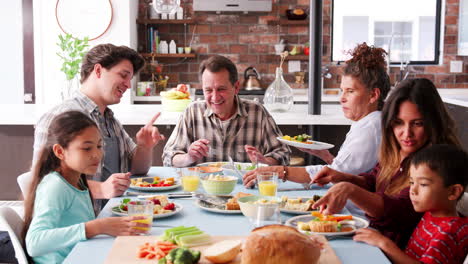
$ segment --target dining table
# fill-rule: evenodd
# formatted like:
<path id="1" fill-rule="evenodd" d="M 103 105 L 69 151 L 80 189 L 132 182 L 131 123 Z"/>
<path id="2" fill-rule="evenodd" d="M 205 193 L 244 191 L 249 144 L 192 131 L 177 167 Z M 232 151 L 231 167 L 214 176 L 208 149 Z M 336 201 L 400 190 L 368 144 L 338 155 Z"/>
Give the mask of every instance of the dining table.
<path id="1" fill-rule="evenodd" d="M 172 227 L 183 226 L 195 226 L 212 236 L 248 236 L 254 227 L 248 218 L 241 214 L 223 214 L 205 210 L 196 205 L 196 198 L 180 198 L 171 200 L 183 208 L 179 213 L 173 215 L 165 218 L 155 218 L 149 235 L 161 235 L 165 229 Z M 358 264 L 375 263 L 385 264 L 390 262 L 379 248 L 364 243 L 353 241 L 351 236 L 344 236 L 342 237 L 335 237 L 328 241 L 330 245 L 342 263 Z M 100 235 L 78 243 L 72 250 L 63 263 L 85 263 L 89 264 L 96 263 L 104 263 L 110 252 L 114 242 L 115 237 L 104 235 Z M 306 190 L 302 184 L 286 181 L 288 182 L 279 182 L 277 196 L 300 197 L 310 197 L 314 195 L 323 195 L 327 192 L 327 188 L 315 186 Z M 178 169 L 167 167 L 151 167 L 146 177 L 153 177 L 158 176 L 162 178 L 172 177 L 179 178 Z M 97 216 L 96 218 L 113 217 L 112 207 L 119 205 L 122 198 L 137 198 L 135 197 L 126 197 L 127 191 L 123 196 L 110 199 Z M 240 181 L 236 185 L 233 193 L 242 192 L 258 195 L 258 189 L 253 189 L 245 188 Z M 156 195 L 183 192 L 182 186 L 175 189 L 148 193 Z M 283 224 L 290 218 L 296 215 L 281 212 L 281 220 Z M 349 214 L 349 212 L 345 207 L 341 213 Z M 137 190 L 133 190 L 129 188 L 127 192 L 142 192 Z M 204 192 L 202 186 L 200 185 L 198 192 Z"/>

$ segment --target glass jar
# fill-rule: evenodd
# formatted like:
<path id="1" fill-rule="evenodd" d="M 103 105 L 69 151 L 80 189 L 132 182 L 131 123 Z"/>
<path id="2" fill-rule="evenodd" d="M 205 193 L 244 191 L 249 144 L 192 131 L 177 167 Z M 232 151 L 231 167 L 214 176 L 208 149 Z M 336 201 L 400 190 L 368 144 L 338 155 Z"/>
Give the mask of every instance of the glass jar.
<path id="1" fill-rule="evenodd" d="M 279 66 L 276 69 L 276 77 L 274 81 L 270 85 L 266 91 L 264 97 L 264 105 L 268 111 L 273 112 L 284 112 L 289 111 L 292 107 L 294 99 L 293 98 L 293 92 L 290 86 L 286 82 L 283 77 L 282 70 Z"/>

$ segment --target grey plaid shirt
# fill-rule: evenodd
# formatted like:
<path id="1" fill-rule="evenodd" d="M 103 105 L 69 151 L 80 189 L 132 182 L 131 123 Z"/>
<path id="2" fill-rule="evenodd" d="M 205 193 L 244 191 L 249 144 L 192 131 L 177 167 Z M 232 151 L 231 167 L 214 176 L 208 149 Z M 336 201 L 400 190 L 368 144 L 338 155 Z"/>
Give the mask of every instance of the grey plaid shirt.
<path id="1" fill-rule="evenodd" d="M 93 101 L 80 91 L 77 91 L 73 98 L 65 101 L 43 115 L 35 126 L 34 145 L 33 164 L 37 161 L 41 148 L 47 143 L 48 131 L 49 127 L 53 119 L 58 115 L 64 112 L 73 110 L 80 111 L 89 116 L 94 121 L 95 121 L 104 139 L 103 131 L 108 131 L 104 124 L 108 124 L 108 127 L 112 128 L 118 141 L 120 152 L 120 172 L 128 172 L 130 168 L 130 162 L 135 150 L 137 146 L 131 138 L 125 131 L 120 123 L 114 117 L 112 110 L 108 108 L 104 111 L 104 115 L 100 114 L 98 106 Z M 102 181 L 106 179 L 102 179 L 101 167 L 99 167 L 98 172 L 93 176 L 93 180 Z M 105 145 L 103 150 L 106 150 Z"/>
<path id="2" fill-rule="evenodd" d="M 247 154 L 244 149 L 244 144 L 255 146 L 266 157 L 271 157 L 277 160 L 284 165 L 289 164 L 290 150 L 288 146 L 284 145 L 275 138 L 283 135 L 271 116 L 261 104 L 250 100 L 243 100 L 236 96 L 237 113 L 226 123 L 227 129 L 223 130 L 222 122 L 211 110 L 206 104 L 205 101 L 195 102 L 188 107 L 180 118 L 164 149 L 163 158 L 164 166 L 172 166 L 172 159 L 177 154 L 185 154 L 192 142 L 201 139 L 208 139 L 210 142 L 210 151 L 208 157 L 204 157 L 200 162 L 222 161 L 227 161 L 230 155 L 235 161 L 242 162 L 251 162 Z"/>

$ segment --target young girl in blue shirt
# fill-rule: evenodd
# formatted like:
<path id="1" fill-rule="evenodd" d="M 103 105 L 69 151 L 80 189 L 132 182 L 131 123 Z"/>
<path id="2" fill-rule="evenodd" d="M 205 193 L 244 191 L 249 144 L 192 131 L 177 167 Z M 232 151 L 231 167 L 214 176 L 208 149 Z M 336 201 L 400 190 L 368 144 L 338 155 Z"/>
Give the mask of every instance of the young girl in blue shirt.
<path id="1" fill-rule="evenodd" d="M 93 175 L 101 164 L 103 155 L 102 140 L 100 133 L 95 123 L 83 113 L 76 111 L 71 111 L 60 114 L 52 121 L 46 146 L 42 149 L 40 157 L 33 168 L 33 179 L 25 203 L 25 225 L 23 231 L 27 252 L 33 259 L 35 263 L 62 263 L 73 247 L 79 242 L 93 237 L 100 234 L 105 234 L 113 236 L 126 235 L 135 235 L 145 232 L 134 227 L 148 227 L 147 224 L 132 222 L 132 220 L 144 219 L 142 216 L 132 217 L 113 217 L 96 219 L 92 204 L 92 195 L 89 191 L 85 175 Z"/>

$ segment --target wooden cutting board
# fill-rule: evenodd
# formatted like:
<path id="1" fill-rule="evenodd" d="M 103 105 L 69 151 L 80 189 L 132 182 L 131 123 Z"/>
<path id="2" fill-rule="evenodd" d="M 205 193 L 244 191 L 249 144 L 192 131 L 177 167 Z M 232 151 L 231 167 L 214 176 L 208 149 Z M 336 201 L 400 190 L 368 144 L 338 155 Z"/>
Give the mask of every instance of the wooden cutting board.
<path id="1" fill-rule="evenodd" d="M 158 236 L 118 236 L 115 240 L 109 254 L 106 259 L 105 264 L 139 264 L 158 263 L 154 260 L 138 259 L 136 256 L 138 246 L 147 242 L 154 243 L 158 240 Z M 326 237 L 320 236 L 319 239 L 324 245 L 319 262 L 321 264 L 341 264 L 341 262 L 325 238 Z M 213 236 L 213 242 L 216 242 L 224 240 L 240 239 L 242 240 L 246 238 L 246 236 Z M 210 264 L 212 263 L 203 257 L 203 250 L 211 245 L 206 245 L 202 246 L 191 248 L 202 251 L 202 257 L 199 263 L 202 264 Z M 239 254 L 235 260 L 229 263 L 232 264 L 240 264 L 241 255 Z"/>

